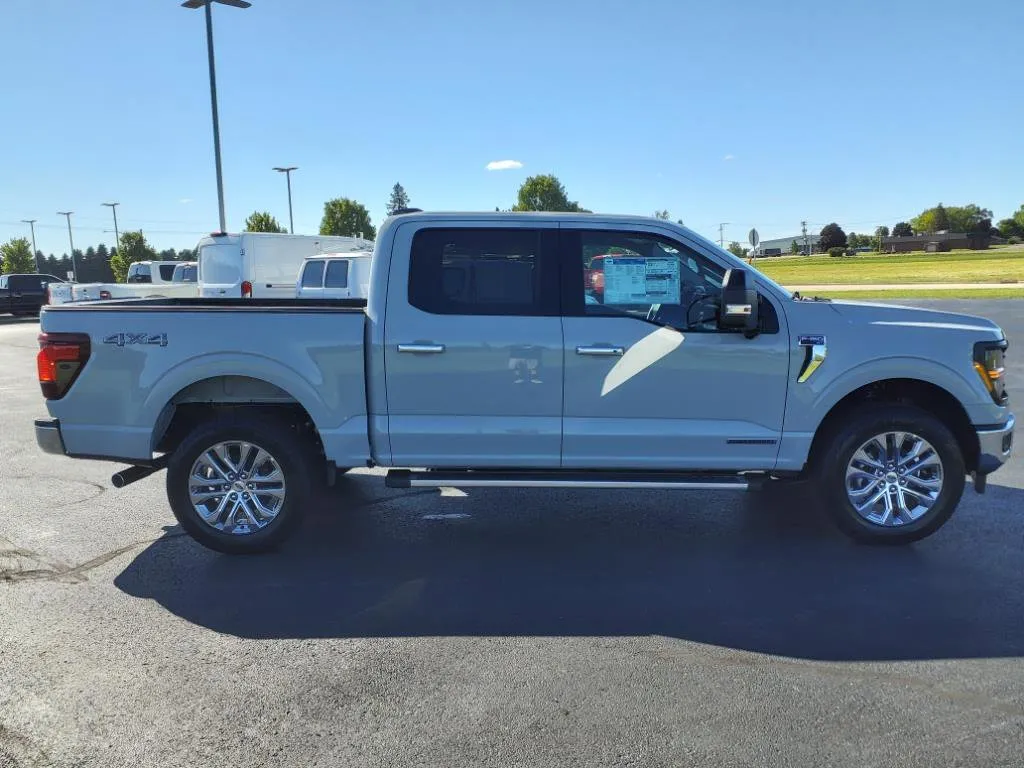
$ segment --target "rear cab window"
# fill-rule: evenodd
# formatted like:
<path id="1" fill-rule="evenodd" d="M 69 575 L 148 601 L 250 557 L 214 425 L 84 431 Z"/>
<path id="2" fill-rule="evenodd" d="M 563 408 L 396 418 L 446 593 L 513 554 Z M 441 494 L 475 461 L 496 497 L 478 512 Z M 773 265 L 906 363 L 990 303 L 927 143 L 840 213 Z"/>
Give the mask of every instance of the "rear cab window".
<path id="1" fill-rule="evenodd" d="M 135 263 L 129 267 L 127 278 L 127 283 L 151 283 L 152 279 L 151 268 L 149 264 Z"/>
<path id="2" fill-rule="evenodd" d="M 461 315 L 514 315 L 519 316 L 558 315 L 560 311 L 557 231 L 514 228 L 460 228 L 456 229 L 426 228 L 414 234 L 411 251 L 408 300 L 413 307 L 434 314 Z"/>
<path id="3" fill-rule="evenodd" d="M 172 282 L 176 265 L 170 264 L 162 264 L 158 266 L 160 277 L 163 282 Z"/>

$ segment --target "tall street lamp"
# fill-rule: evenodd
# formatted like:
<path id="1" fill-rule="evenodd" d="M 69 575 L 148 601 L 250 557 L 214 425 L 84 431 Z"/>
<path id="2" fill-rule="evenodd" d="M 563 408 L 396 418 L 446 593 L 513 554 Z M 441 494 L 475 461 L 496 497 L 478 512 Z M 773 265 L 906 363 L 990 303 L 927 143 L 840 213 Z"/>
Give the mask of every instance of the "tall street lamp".
<path id="1" fill-rule="evenodd" d="M 116 214 L 116 207 L 120 204 L 117 202 L 113 202 L 111 203 L 102 203 L 103 206 L 111 207 L 113 215 L 115 239 L 115 248 L 119 250 L 120 246 L 119 237 L 118 224 Z"/>
<path id="2" fill-rule="evenodd" d="M 212 115 L 219 214 L 219 231 L 226 232 L 226 221 L 223 188 L 220 141 L 216 88 L 212 17 L 211 4 L 215 2 L 243 9 L 249 8 L 252 4 L 246 0 L 187 0 L 182 3 L 182 7 L 193 9 L 204 8 L 206 25 L 209 71 Z"/>
<path id="3" fill-rule="evenodd" d="M 33 260 L 36 266 L 37 273 L 41 271 L 38 259 L 35 236 L 34 233 L 34 224 L 37 220 L 34 219 L 30 220 L 22 220 L 22 223 L 27 223 L 30 225 L 31 231 L 33 255 Z"/>
<path id="4" fill-rule="evenodd" d="M 279 172 L 285 173 L 287 180 L 289 215 L 289 222 L 290 226 L 289 231 L 292 235 L 294 232 L 293 226 L 292 205 L 292 200 L 290 180 L 290 173 L 298 168 L 296 167 L 274 167 L 273 170 Z"/>
<path id="5" fill-rule="evenodd" d="M 73 278 L 74 282 L 78 282 L 77 271 L 77 265 L 75 257 L 73 240 L 70 217 L 73 212 L 68 211 L 66 212 L 57 212 L 57 214 L 66 216 L 67 220 L 69 239 L 71 251 L 70 250 L 73 270 Z"/>

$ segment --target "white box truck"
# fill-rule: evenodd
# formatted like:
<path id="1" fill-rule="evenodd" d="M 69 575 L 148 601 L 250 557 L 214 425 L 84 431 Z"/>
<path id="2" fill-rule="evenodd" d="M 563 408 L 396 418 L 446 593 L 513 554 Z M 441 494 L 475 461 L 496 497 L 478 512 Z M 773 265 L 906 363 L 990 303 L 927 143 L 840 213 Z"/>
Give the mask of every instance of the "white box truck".
<path id="1" fill-rule="evenodd" d="M 306 257 L 326 253 L 357 252 L 372 254 L 373 242 L 359 237 L 317 236 L 246 232 L 238 234 L 216 233 L 202 239 L 197 246 L 198 255 L 200 296 L 208 298 L 295 298 L 296 281 Z"/>

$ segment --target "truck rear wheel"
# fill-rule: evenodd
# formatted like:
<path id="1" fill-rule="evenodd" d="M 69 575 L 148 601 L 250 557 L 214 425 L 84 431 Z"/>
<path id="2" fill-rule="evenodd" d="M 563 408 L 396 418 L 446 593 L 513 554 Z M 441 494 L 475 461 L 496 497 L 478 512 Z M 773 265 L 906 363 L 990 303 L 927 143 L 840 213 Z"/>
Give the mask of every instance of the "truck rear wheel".
<path id="1" fill-rule="evenodd" d="M 294 531 L 308 502 L 311 485 L 311 453 L 309 442 L 286 423 L 272 418 L 248 419 L 232 416 L 211 421 L 197 427 L 182 441 L 169 460 L 167 475 L 167 495 L 175 517 L 185 530 L 202 545 L 220 552 L 239 554 L 263 552 L 277 547 Z"/>
<path id="2" fill-rule="evenodd" d="M 880 544 L 905 544 L 927 537 L 939 529 L 952 515 L 963 493 L 966 470 L 962 452 L 952 432 L 936 417 L 916 407 L 901 405 L 873 405 L 850 413 L 822 447 L 818 481 L 828 509 L 838 527 L 857 541 Z"/>

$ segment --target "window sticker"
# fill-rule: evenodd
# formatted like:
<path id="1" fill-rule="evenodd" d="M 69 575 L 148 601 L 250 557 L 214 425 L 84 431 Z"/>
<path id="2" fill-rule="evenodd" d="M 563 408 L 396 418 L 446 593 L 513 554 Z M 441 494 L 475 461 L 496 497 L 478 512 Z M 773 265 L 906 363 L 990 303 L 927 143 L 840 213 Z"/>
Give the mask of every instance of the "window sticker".
<path id="1" fill-rule="evenodd" d="M 608 257 L 603 260 L 604 282 L 604 304 L 680 304 L 680 272 L 678 258 L 619 257 Z"/>

